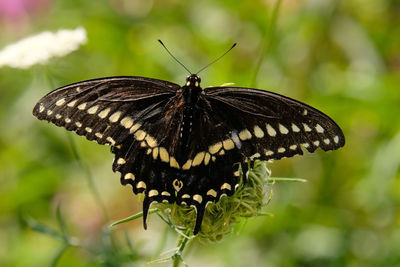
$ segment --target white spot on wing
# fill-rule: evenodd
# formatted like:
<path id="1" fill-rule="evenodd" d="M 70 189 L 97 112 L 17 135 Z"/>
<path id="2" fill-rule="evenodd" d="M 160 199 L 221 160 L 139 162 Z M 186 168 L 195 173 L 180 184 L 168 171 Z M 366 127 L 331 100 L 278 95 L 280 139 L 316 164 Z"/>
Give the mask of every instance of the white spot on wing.
<path id="1" fill-rule="evenodd" d="M 114 113 L 109 117 L 109 121 L 113 123 L 117 122 L 119 119 L 121 115 L 121 113 L 122 112 L 118 111 Z"/>
<path id="2" fill-rule="evenodd" d="M 262 138 L 264 137 L 264 133 L 262 129 L 257 125 L 255 125 L 254 128 L 254 133 L 257 138 Z"/>
<path id="3" fill-rule="evenodd" d="M 45 108 L 42 103 L 41 105 L 40 103 L 39 108 L 39 113 L 43 112 L 45 109 Z"/>
<path id="4" fill-rule="evenodd" d="M 91 107 L 90 107 L 87 112 L 89 113 L 87 114 L 95 114 L 97 111 L 99 107 L 100 106 L 96 105 Z"/>
<path id="5" fill-rule="evenodd" d="M 339 142 L 339 137 L 337 136 L 336 135 L 333 139 L 336 144 Z"/>
<path id="6" fill-rule="evenodd" d="M 56 106 L 61 106 L 66 102 L 65 98 L 63 98 L 59 99 L 56 103 Z"/>
<path id="7" fill-rule="evenodd" d="M 171 196 L 171 194 L 169 192 L 165 191 L 164 191 L 160 194 L 163 196 Z"/>
<path id="8" fill-rule="evenodd" d="M 175 158 L 171 156 L 170 159 L 170 166 L 175 168 L 178 169 L 181 167 L 179 165 Z"/>
<path id="9" fill-rule="evenodd" d="M 221 186 L 221 190 L 228 189 L 226 190 L 231 190 L 231 185 L 227 183 L 225 183 Z"/>
<path id="10" fill-rule="evenodd" d="M 256 152 L 258 153 L 256 153 L 250 156 L 250 160 L 253 160 L 257 158 L 261 157 L 260 153 Z"/>
<path id="11" fill-rule="evenodd" d="M 149 191 L 148 196 L 151 197 L 157 196 L 159 194 L 157 190 L 153 189 Z"/>
<path id="12" fill-rule="evenodd" d="M 136 140 L 140 141 L 144 140 L 145 136 L 146 136 L 146 132 L 142 130 L 137 130 L 139 131 L 135 132 L 134 137 L 135 135 Z"/>
<path id="13" fill-rule="evenodd" d="M 217 196 L 217 192 L 213 189 L 211 189 L 207 191 L 207 195 L 209 195 L 215 197 Z"/>
<path id="14" fill-rule="evenodd" d="M 142 181 L 138 182 L 139 183 L 135 186 L 139 189 L 140 188 L 142 188 L 146 189 L 146 184 Z"/>
<path id="15" fill-rule="evenodd" d="M 205 154 L 205 152 L 200 152 L 198 153 L 197 153 L 192 162 L 192 166 L 197 166 L 201 164 L 204 158 Z"/>
<path id="16" fill-rule="evenodd" d="M 214 154 L 218 152 L 222 147 L 222 143 L 221 142 L 217 142 L 219 143 L 216 143 L 210 146 L 209 148 L 209 152 L 212 154 Z"/>
<path id="17" fill-rule="evenodd" d="M 281 134 L 288 134 L 289 132 L 289 131 L 286 127 L 281 124 L 279 124 L 279 130 Z"/>
<path id="18" fill-rule="evenodd" d="M 274 154 L 274 152 L 270 150 L 265 150 L 264 152 L 266 156 L 270 156 Z"/>
<path id="19" fill-rule="evenodd" d="M 324 132 L 324 128 L 320 125 L 318 123 L 315 127 L 316 131 L 319 133 L 323 133 Z"/>
<path id="20" fill-rule="evenodd" d="M 126 163 L 125 159 L 121 158 L 118 158 L 117 163 L 117 164 L 122 165 Z"/>
<path id="21" fill-rule="evenodd" d="M 167 150 L 165 149 L 167 148 L 161 147 L 159 149 L 159 153 L 161 161 L 165 162 L 169 162 L 169 154 Z"/>
<path id="22" fill-rule="evenodd" d="M 147 143 L 149 147 L 154 147 L 158 146 L 157 142 L 154 138 L 149 135 L 148 134 L 145 138 L 146 142 Z"/>
<path id="23" fill-rule="evenodd" d="M 97 115 L 101 118 L 104 119 L 109 114 L 110 110 L 110 108 L 107 108 L 103 110 Z"/>
<path id="24" fill-rule="evenodd" d="M 266 124 L 267 133 L 272 137 L 276 136 L 276 131 L 270 124 Z"/>
<path id="25" fill-rule="evenodd" d="M 156 160 L 158 157 L 159 148 L 157 147 L 153 149 L 152 154 L 154 160 Z"/>
<path id="26" fill-rule="evenodd" d="M 304 130 L 307 132 L 311 132 L 312 131 L 310 127 L 307 125 L 309 124 L 303 123 Z"/>
<path id="27" fill-rule="evenodd" d="M 72 101 L 67 104 L 68 107 L 74 107 L 77 101 L 76 99 Z"/>
<path id="28" fill-rule="evenodd" d="M 199 204 L 202 203 L 203 198 L 202 197 L 201 195 L 197 194 L 196 193 L 193 197 L 193 200 L 197 201 Z"/>
<path id="29" fill-rule="evenodd" d="M 295 132 L 300 132 L 300 128 L 296 125 L 295 125 L 293 122 L 291 126 L 294 133 Z"/>
<path id="30" fill-rule="evenodd" d="M 133 133 L 137 131 L 142 125 L 139 123 L 137 123 L 133 125 L 130 130 L 130 133 Z"/>
<path id="31" fill-rule="evenodd" d="M 251 139 L 252 136 L 249 130 L 247 129 L 242 130 L 239 134 L 239 138 L 243 141 L 246 140 Z"/>
<path id="32" fill-rule="evenodd" d="M 124 178 L 127 179 L 135 180 L 135 175 L 132 173 L 128 173 L 126 174 L 125 174 Z"/>
<path id="33" fill-rule="evenodd" d="M 186 162 L 182 167 L 183 170 L 189 170 L 191 166 L 192 162 L 192 160 L 187 160 Z"/>
<path id="34" fill-rule="evenodd" d="M 112 144 L 110 145 L 114 145 L 116 143 L 114 139 L 111 137 L 107 137 L 106 140 Z"/>
<path id="35" fill-rule="evenodd" d="M 230 150 L 234 148 L 235 146 L 234 147 L 234 142 L 230 139 L 226 139 L 228 140 L 224 140 L 223 143 L 223 148 L 226 150 Z"/>
<path id="36" fill-rule="evenodd" d="M 132 127 L 133 123 L 133 119 L 127 116 L 128 117 L 124 117 L 120 122 L 120 123 L 123 127 L 127 128 L 127 129 Z"/>
<path id="37" fill-rule="evenodd" d="M 208 164 L 211 158 L 211 155 L 209 153 L 205 153 L 204 162 L 205 165 L 209 165 Z"/>
<path id="38" fill-rule="evenodd" d="M 281 147 L 279 148 L 278 148 L 277 152 L 279 153 L 283 153 L 287 150 L 285 148 Z"/>
<path id="39" fill-rule="evenodd" d="M 85 102 L 81 104 L 78 106 L 79 111 L 80 110 L 85 110 L 87 105 L 87 103 Z"/>

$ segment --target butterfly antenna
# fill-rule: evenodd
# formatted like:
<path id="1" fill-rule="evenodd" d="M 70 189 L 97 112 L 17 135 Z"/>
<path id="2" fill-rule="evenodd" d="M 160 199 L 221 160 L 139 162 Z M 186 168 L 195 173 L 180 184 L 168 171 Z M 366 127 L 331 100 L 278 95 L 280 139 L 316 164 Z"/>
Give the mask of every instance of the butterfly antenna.
<path id="1" fill-rule="evenodd" d="M 234 43 L 228 50 L 216 59 L 212 61 L 212 62 L 208 64 L 204 67 L 199 70 L 196 74 L 198 74 L 205 69 L 216 62 L 224 56 L 234 48 L 237 44 L 238 43 Z"/>
<path id="2" fill-rule="evenodd" d="M 178 60 L 168 49 L 163 43 L 161 40 L 158 40 L 158 42 L 162 45 L 172 58 L 182 66 L 185 70 L 189 72 L 189 74 L 192 74 L 185 65 Z"/>

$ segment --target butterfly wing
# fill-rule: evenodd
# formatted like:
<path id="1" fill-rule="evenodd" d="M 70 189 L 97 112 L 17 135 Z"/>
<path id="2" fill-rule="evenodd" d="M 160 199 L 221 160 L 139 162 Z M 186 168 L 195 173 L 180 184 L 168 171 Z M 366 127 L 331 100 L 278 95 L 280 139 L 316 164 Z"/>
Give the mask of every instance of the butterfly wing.
<path id="1" fill-rule="evenodd" d="M 108 144 L 113 145 L 121 143 L 133 132 L 131 129 L 139 126 L 140 121 L 146 120 L 146 116 L 151 116 L 158 111 L 160 106 L 170 98 L 181 86 L 171 83 L 154 79 L 139 77 L 110 77 L 85 81 L 76 83 L 62 87 L 51 92 L 45 96 L 38 102 L 34 108 L 33 113 L 37 118 L 48 121 L 84 136 L 88 139 L 97 141 L 100 144 Z"/>
<path id="2" fill-rule="evenodd" d="M 293 156 L 297 154 L 303 154 L 302 147 L 313 153 L 319 147 L 325 151 L 338 149 L 345 144 L 345 138 L 340 128 L 333 120 L 323 113 L 312 107 L 290 98 L 271 92 L 248 88 L 232 87 L 212 87 L 205 89 L 205 94 L 212 111 L 220 117 L 221 125 L 225 131 L 229 129 L 224 138 L 236 139 L 235 146 L 237 152 L 242 154 L 244 158 L 266 160 Z"/>
<path id="3" fill-rule="evenodd" d="M 144 192 L 145 196 L 143 204 L 144 218 L 144 225 L 146 229 L 146 219 L 148 210 L 152 201 L 159 201 L 166 200 L 172 203 L 175 202 L 174 188 L 172 182 L 177 176 L 177 168 L 178 164 L 172 155 L 176 149 L 179 138 L 179 129 L 182 117 L 182 111 L 181 94 L 177 93 L 181 87 L 175 84 L 159 80 L 140 77 L 111 77 L 80 82 L 56 89 L 45 96 L 34 107 L 33 114 L 40 119 L 48 121 L 84 136 L 90 140 L 94 140 L 101 144 L 111 145 L 115 158 L 113 165 L 113 171 L 121 173 L 121 181 L 123 185 L 130 184 L 136 194 Z"/>

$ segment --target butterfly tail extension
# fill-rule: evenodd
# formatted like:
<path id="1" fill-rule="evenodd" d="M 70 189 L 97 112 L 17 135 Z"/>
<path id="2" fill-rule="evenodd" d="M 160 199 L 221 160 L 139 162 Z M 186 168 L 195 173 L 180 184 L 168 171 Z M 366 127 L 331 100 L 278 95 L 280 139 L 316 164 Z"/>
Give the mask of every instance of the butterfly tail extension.
<path id="1" fill-rule="evenodd" d="M 194 236 L 195 234 L 196 236 L 201 229 L 201 226 L 203 219 L 205 211 L 205 205 L 194 205 L 196 213 L 196 217 L 195 226 L 193 232 Z"/>
<path id="2" fill-rule="evenodd" d="M 146 231 L 147 229 L 147 219 L 149 211 L 150 205 L 151 207 L 151 202 L 149 198 L 147 197 L 146 196 L 143 202 L 143 226 Z"/>

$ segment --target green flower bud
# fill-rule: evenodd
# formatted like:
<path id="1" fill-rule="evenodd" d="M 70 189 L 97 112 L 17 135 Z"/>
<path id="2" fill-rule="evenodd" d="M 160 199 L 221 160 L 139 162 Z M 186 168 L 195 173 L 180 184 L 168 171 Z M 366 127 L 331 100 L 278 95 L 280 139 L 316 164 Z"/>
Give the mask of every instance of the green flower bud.
<path id="1" fill-rule="evenodd" d="M 240 183 L 235 193 L 231 197 L 223 196 L 220 200 L 215 203 L 211 203 L 207 206 L 202 223 L 200 231 L 196 237 L 200 242 L 216 242 L 221 240 L 224 236 L 232 231 L 234 225 L 238 222 L 239 218 L 250 218 L 259 215 L 261 210 L 269 201 L 271 190 L 271 184 L 267 181 L 271 173 L 267 166 L 267 162 L 260 161 L 256 161 L 253 168 L 249 170 L 247 178 L 243 183 L 243 174 L 240 169 Z M 176 229 L 182 229 L 186 233 L 193 231 L 196 215 L 194 208 L 182 205 L 164 203 L 160 203 L 155 206 L 160 210 L 166 221 L 170 221 Z"/>

